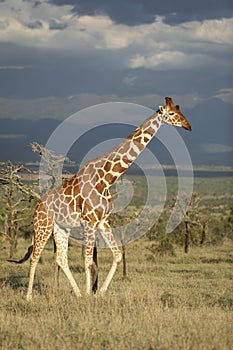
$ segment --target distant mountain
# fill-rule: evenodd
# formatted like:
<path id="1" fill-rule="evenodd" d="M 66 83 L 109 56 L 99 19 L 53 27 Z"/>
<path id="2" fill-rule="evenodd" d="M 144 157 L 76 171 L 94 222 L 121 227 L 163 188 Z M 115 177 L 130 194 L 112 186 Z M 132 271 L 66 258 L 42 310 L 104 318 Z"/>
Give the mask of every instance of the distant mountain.
<path id="1" fill-rule="evenodd" d="M 202 164 L 209 165 L 224 165 L 233 166 L 233 140 L 232 136 L 233 124 L 232 105 L 213 99 L 206 101 L 192 109 L 184 111 L 192 126 L 192 132 L 188 132 L 182 129 L 177 129 L 184 140 L 192 158 L 193 164 L 198 165 Z M 0 160 L 3 161 L 7 160 L 24 162 L 33 161 L 38 161 L 39 157 L 30 150 L 29 143 L 36 141 L 45 144 L 51 134 L 61 121 L 53 119 L 27 120 L 0 119 Z M 127 137 L 129 133 L 133 131 L 133 127 L 126 125 L 123 126 L 116 123 L 103 126 L 95 129 L 89 132 L 73 145 L 68 155 L 72 159 L 80 163 L 87 151 L 105 140 L 117 138 L 123 138 Z M 161 164 L 172 164 L 172 160 L 165 148 L 155 137 L 149 145 L 150 150 L 155 154 Z"/>

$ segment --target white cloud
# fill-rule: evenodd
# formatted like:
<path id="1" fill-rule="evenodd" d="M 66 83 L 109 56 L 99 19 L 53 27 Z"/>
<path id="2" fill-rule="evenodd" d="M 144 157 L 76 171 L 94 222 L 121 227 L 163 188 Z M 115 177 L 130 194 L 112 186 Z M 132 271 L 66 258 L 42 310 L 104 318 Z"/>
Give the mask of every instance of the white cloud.
<path id="1" fill-rule="evenodd" d="M 233 18 L 227 18 L 216 20 L 206 20 L 202 22 L 194 21 L 172 26 L 164 22 L 162 17 L 157 17 L 153 23 L 130 27 L 124 24 L 116 24 L 107 16 L 100 15 L 92 16 L 74 16 L 71 11 L 73 6 L 56 6 L 44 1 L 34 8 L 32 2 L 20 0 L 9 0 L 0 4 L 0 41 L 5 42 L 13 42 L 19 45 L 40 48 L 68 50 L 77 54 L 90 51 L 92 53 L 96 50 L 114 50 L 121 54 L 121 62 L 128 68 L 170 69 L 190 68 L 204 65 L 218 59 L 213 57 L 213 49 L 221 52 L 223 45 L 233 48 Z M 56 30 L 51 30 L 51 23 L 57 23 Z M 42 23 L 32 27 L 31 23 Z"/>
<path id="2" fill-rule="evenodd" d="M 123 79 L 123 83 L 129 86 L 133 86 L 135 85 L 137 80 L 138 80 L 138 76 L 128 76 Z"/>
<path id="3" fill-rule="evenodd" d="M 176 68 L 177 66 L 181 66 L 185 63 L 185 59 L 186 55 L 185 54 L 181 52 L 164 51 L 162 52 L 161 52 L 146 56 L 141 55 L 137 55 L 131 59 L 130 63 L 130 67 L 133 68 L 145 67 L 146 68 L 165 68 L 168 66 L 173 67 L 175 64 Z"/>
<path id="4" fill-rule="evenodd" d="M 232 46 L 233 44 L 233 18 L 222 18 L 224 19 L 214 20 L 210 20 L 202 22 L 203 23 L 195 22 L 186 25 L 187 27 L 191 26 L 191 30 L 194 29 L 194 38 L 208 42 L 214 43 L 225 44 Z"/>
<path id="5" fill-rule="evenodd" d="M 200 144 L 202 151 L 203 151 L 207 153 L 220 153 L 233 152 L 233 147 L 231 146 L 219 144 L 202 144 L 201 146 Z"/>
<path id="6" fill-rule="evenodd" d="M 228 103 L 233 104 L 233 88 L 226 88 L 224 89 L 220 89 L 217 93 L 217 94 L 212 97 L 214 97 L 219 99 L 223 101 L 223 102 L 227 102 Z"/>
<path id="7" fill-rule="evenodd" d="M 12 66 L 8 65 L 10 66 L 0 66 L 0 70 L 22 70 L 30 68 L 30 66 L 18 66 L 20 65 L 16 66 Z"/>
<path id="8" fill-rule="evenodd" d="M 12 140 L 25 138 L 28 136 L 25 134 L 0 134 L 0 140 Z"/>

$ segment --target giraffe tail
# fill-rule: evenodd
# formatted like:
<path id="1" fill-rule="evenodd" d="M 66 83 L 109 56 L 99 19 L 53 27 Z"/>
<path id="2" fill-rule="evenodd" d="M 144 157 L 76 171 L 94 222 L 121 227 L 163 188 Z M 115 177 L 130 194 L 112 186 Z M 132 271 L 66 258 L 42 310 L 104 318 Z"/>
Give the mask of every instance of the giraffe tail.
<path id="1" fill-rule="evenodd" d="M 18 264 L 21 264 L 28 260 L 30 258 L 33 248 L 33 244 L 30 246 L 29 247 L 27 253 L 25 255 L 22 259 L 18 260 L 14 260 L 10 259 L 6 261 L 16 263 Z"/>

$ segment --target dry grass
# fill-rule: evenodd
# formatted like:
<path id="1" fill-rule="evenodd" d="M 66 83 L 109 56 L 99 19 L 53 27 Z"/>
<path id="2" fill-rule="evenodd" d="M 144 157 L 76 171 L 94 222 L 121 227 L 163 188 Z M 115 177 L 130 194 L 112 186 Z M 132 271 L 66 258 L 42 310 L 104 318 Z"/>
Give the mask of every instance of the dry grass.
<path id="1" fill-rule="evenodd" d="M 232 245 L 228 243 L 221 247 L 216 248 L 193 249 L 187 257 L 181 252 L 174 258 L 151 258 L 147 247 L 150 243 L 142 239 L 127 247 L 128 271 L 129 277 L 122 280 L 121 265 L 107 293 L 103 296 L 75 298 L 65 277 L 62 273 L 59 291 L 54 288 L 53 272 L 54 266 L 51 242 L 43 255 L 43 262 L 38 267 L 34 290 L 34 300 L 30 303 L 25 302 L 29 265 L 12 265 L 6 262 L 7 252 L 3 248 L 1 256 L 1 301 L 0 324 L 1 349 L 143 349 L 153 350 L 178 349 L 220 349 L 232 349 L 233 339 L 232 325 L 233 295 L 233 260 Z M 84 279 L 83 264 L 81 260 L 81 248 L 73 242 L 70 251 L 70 265 L 80 288 L 84 291 Z M 104 278 L 110 265 L 111 257 L 108 251 L 99 249 L 100 283 Z M 18 257 L 23 255 L 26 244 L 23 240 L 19 242 Z"/>

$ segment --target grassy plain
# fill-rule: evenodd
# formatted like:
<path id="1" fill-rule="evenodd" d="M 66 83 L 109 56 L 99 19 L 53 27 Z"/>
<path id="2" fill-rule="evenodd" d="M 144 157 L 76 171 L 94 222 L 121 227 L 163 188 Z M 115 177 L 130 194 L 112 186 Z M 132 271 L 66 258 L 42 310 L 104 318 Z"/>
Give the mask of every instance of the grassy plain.
<path id="1" fill-rule="evenodd" d="M 51 241 L 47 245 L 37 270 L 34 287 L 34 299 L 29 304 L 25 299 L 28 281 L 29 263 L 21 265 L 13 265 L 7 262 L 8 254 L 8 245 L 6 241 L 1 243 L 0 264 L 0 350 L 59 349 L 122 349 L 168 350 L 172 349 L 209 350 L 229 350 L 233 348 L 233 242 L 226 239 L 222 246 L 192 247 L 188 255 L 183 253 L 182 248 L 176 248 L 177 257 L 158 257 L 152 254 L 149 248 L 152 243 L 143 237 L 126 247 L 128 274 L 127 278 L 122 279 L 122 265 L 120 265 L 106 294 L 88 297 L 83 293 L 83 298 L 76 299 L 64 274 L 60 274 L 60 289 L 55 288 L 54 277 L 54 268 L 53 245 Z M 202 202 L 218 215 L 225 215 L 232 204 L 232 178 L 195 178 L 194 189 L 201 198 Z M 84 263 L 81 258 L 81 247 L 76 241 L 71 241 L 69 253 L 70 267 L 78 284 L 84 293 L 85 287 Z M 99 278 L 102 283 L 111 265 L 111 253 L 105 249 L 99 249 Z M 19 258 L 23 256 L 30 242 L 20 238 L 15 258 Z M 171 177 L 167 179 L 168 192 L 175 193 L 176 179 Z M 135 178 L 136 188 L 141 187 L 144 194 L 144 185 L 136 186 L 139 179 Z"/>
<path id="2" fill-rule="evenodd" d="M 232 325 L 233 321 L 233 244 L 228 242 L 220 247 L 193 248 L 187 256 L 180 250 L 176 257 L 159 258 L 152 256 L 147 248 L 151 243 L 142 238 L 127 247 L 128 277 L 123 279 L 120 265 L 108 292 L 103 296 L 99 295 L 90 297 L 84 296 L 78 300 L 74 296 L 64 275 L 59 276 L 61 281 L 59 290 L 55 289 L 53 277 L 54 267 L 52 241 L 44 252 L 42 262 L 38 268 L 34 289 L 34 300 L 30 303 L 26 302 L 25 297 L 28 280 L 29 263 L 15 266 L 6 262 L 7 256 L 6 249 L 1 256 L 1 292 L 0 335 L 1 349 L 144 349 L 153 350 L 178 349 L 217 349 L 221 350 L 232 349 L 233 339 Z M 85 278 L 80 246 L 72 241 L 69 254 L 71 268 L 80 287 L 84 291 Z M 107 249 L 99 250 L 100 284 L 106 275 L 111 263 L 111 255 Z M 21 257 L 28 243 L 22 239 L 17 255 Z"/>

